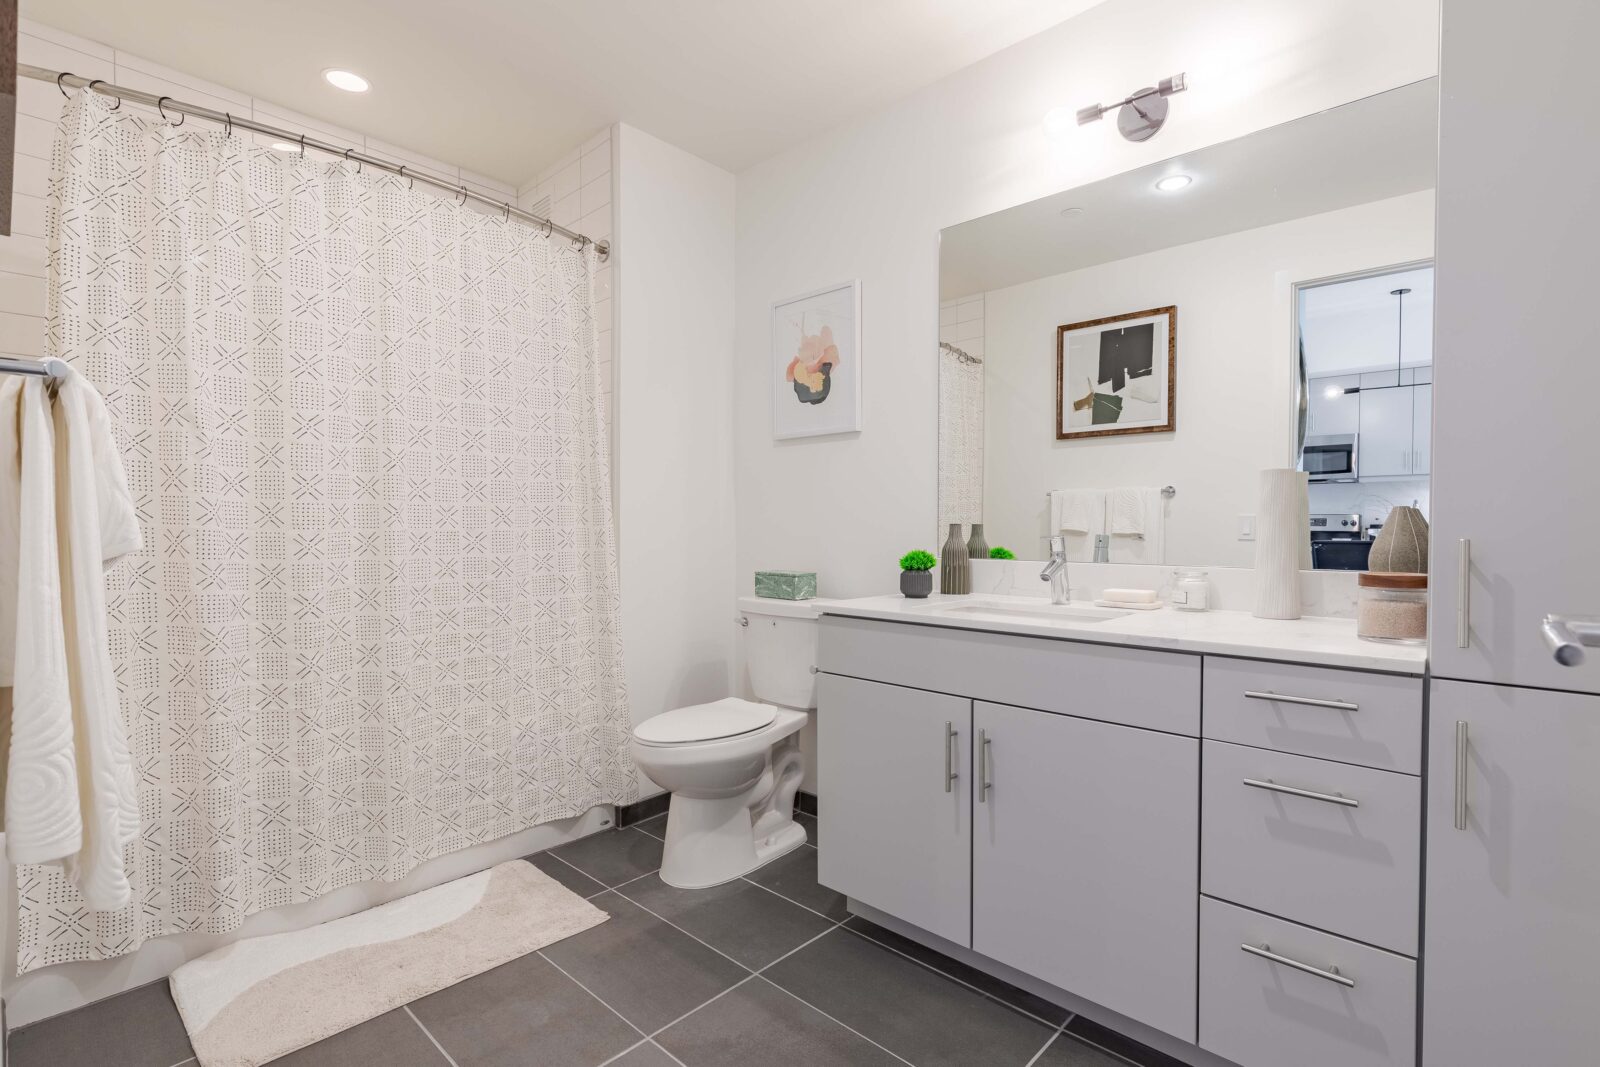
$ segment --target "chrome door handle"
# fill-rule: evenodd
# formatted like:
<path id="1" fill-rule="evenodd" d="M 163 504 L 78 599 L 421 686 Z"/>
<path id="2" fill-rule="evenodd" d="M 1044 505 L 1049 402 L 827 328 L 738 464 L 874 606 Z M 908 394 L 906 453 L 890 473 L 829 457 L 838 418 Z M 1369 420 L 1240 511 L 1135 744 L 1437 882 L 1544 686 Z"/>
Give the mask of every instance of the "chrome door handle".
<path id="1" fill-rule="evenodd" d="M 1545 616 L 1541 623 L 1541 633 L 1550 647 L 1557 663 L 1563 666 L 1576 666 L 1585 662 L 1585 647 L 1600 647 L 1600 618 L 1588 617 L 1570 617 L 1551 614 Z"/>
<path id="2" fill-rule="evenodd" d="M 1468 798 L 1467 787 L 1469 736 L 1469 722 L 1457 720 L 1455 727 L 1454 827 L 1458 830 L 1466 830 L 1468 822 Z"/>
<path id="3" fill-rule="evenodd" d="M 1359 709 L 1359 705 L 1353 702 L 1328 699 L 1296 696 L 1266 691 L 1245 691 L 1244 696 L 1250 699 L 1292 704 L 1354 712 Z"/>
<path id="4" fill-rule="evenodd" d="M 987 793 L 992 786 L 991 776 L 990 755 L 991 739 L 984 730 L 980 729 L 978 735 L 979 785 L 978 797 L 979 803 L 985 803 Z"/>
<path id="5" fill-rule="evenodd" d="M 1341 794 L 1329 794 L 1277 784 L 1270 779 L 1262 780 L 1247 778 L 1242 780 L 1242 784 L 1249 787 L 1350 807 L 1359 807 L 1359 802 L 1355 799 L 1346 797 Z"/>
<path id="6" fill-rule="evenodd" d="M 1457 647 L 1466 648 L 1470 646 L 1470 596 L 1471 550 L 1470 539 L 1463 538 L 1458 541 L 1457 610 Z"/>
<path id="7" fill-rule="evenodd" d="M 1267 960 L 1338 984 L 1347 988 L 1355 988 L 1355 981 L 1341 974 L 1335 965 L 1324 969 L 1272 952 L 1269 945 L 1263 944 L 1259 946 L 1244 943 L 1240 946 L 1243 951 Z"/>
<path id="8" fill-rule="evenodd" d="M 944 755 L 944 791 L 948 793 L 952 792 L 953 784 L 959 775 L 954 766 L 954 745 L 957 734 L 951 721 L 945 721 Z"/>

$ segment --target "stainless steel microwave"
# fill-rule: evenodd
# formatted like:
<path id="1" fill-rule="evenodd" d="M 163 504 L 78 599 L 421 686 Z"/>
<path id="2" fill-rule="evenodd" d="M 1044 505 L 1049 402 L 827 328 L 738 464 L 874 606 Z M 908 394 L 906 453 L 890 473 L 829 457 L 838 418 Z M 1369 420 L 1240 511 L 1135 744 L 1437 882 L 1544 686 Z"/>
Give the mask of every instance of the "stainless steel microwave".
<path id="1" fill-rule="evenodd" d="M 1307 436 L 1302 452 L 1301 469 L 1308 474 L 1309 482 L 1354 482 L 1358 480 L 1358 434 Z"/>

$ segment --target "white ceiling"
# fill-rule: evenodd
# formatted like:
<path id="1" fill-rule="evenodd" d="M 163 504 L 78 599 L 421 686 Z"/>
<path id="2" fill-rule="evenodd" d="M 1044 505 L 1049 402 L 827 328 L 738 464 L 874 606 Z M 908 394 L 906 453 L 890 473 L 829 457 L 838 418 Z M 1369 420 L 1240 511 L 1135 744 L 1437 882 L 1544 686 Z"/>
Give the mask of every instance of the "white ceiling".
<path id="1" fill-rule="evenodd" d="M 1435 187 L 1437 148 L 1437 79 L 1429 79 L 948 228 L 941 234 L 941 298 L 966 296 L 1170 247 Z M 1194 181 L 1179 192 L 1163 193 L 1153 187 L 1160 176 L 1185 173 Z M 1076 135 L 1116 136 L 1114 128 L 1089 127 Z M 1183 122 L 1182 109 L 1175 109 L 1173 122 Z M 1081 213 L 1064 217 L 1067 208 L 1082 208 Z"/>
<path id="2" fill-rule="evenodd" d="M 733 171 L 889 102 L 1092 7 L 1095 0 L 484 0 L 22 0 L 22 15 L 475 172 L 521 185 L 606 124 L 622 120 Z M 327 87 L 319 74 L 328 67 L 351 69 L 371 79 L 372 91 L 356 96 Z"/>
<path id="3" fill-rule="evenodd" d="M 1299 318 L 1307 378 L 1428 365 L 1433 358 L 1433 268 L 1425 268 L 1334 283 L 1301 290 Z M 1412 290 L 1404 295 L 1403 317 L 1399 298 L 1392 292 L 1402 287 Z"/>

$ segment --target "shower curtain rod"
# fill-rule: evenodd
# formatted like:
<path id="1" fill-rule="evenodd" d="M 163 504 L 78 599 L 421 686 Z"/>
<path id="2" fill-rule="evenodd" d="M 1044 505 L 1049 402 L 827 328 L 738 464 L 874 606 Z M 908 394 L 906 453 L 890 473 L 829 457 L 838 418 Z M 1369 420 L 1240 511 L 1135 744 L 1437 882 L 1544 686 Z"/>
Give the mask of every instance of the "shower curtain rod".
<path id="1" fill-rule="evenodd" d="M 559 234 L 581 244 L 593 244 L 601 261 L 609 257 L 609 241 L 597 241 L 545 218 L 471 191 L 464 185 L 455 185 L 421 173 L 409 172 L 407 167 L 356 150 L 203 106 L 72 74 L 18 63 L 18 76 L 53 82 L 64 91 L 65 86 L 81 87 L 104 95 L 157 108 L 165 116 L 167 110 L 225 125 L 231 130 L 237 127 L 298 145 L 302 150 L 310 148 L 341 157 L 347 161 L 373 167 L 450 193 L 464 202 L 470 200 L 499 209 L 508 222 L 513 217 L 553 234 Z"/>

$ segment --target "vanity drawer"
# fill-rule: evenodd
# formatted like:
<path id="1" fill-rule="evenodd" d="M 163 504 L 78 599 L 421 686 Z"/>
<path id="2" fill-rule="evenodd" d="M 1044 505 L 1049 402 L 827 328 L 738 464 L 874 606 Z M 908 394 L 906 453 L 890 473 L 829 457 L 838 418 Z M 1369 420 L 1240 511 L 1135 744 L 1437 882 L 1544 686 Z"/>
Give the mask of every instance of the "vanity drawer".
<path id="1" fill-rule="evenodd" d="M 1410 776 L 1207 740 L 1202 750 L 1202 892 L 1414 956 L 1417 951 L 1420 884 L 1421 780 Z"/>
<path id="2" fill-rule="evenodd" d="M 1199 1046 L 1243 1067 L 1408 1067 L 1415 1063 L 1416 963 L 1411 959 L 1204 897 L 1200 906 Z M 1314 973 L 1246 951 L 1243 945 L 1322 972 Z"/>
<path id="3" fill-rule="evenodd" d="M 818 665 L 825 672 L 1046 711 L 1194 736 L 1199 735 L 1201 669 L 1199 656 L 1079 642 L 988 633 L 981 631 L 824 615 L 820 625 Z"/>
<path id="4" fill-rule="evenodd" d="M 1417 775 L 1421 771 L 1423 683 L 1419 677 L 1210 657 L 1205 662 L 1203 725 L 1205 737 Z"/>

